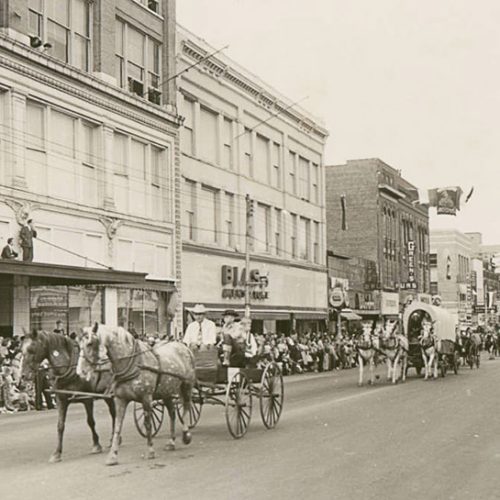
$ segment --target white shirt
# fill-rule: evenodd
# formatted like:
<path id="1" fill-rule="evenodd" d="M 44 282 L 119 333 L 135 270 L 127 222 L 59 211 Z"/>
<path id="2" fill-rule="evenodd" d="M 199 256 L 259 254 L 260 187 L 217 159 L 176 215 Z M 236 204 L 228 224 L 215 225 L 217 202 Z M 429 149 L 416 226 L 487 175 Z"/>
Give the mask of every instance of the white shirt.
<path id="1" fill-rule="evenodd" d="M 216 341 L 216 327 L 214 322 L 205 318 L 204 318 L 202 322 L 194 321 L 190 323 L 186 329 L 183 340 L 184 343 L 188 345 L 194 344 L 201 345 L 215 345 Z"/>

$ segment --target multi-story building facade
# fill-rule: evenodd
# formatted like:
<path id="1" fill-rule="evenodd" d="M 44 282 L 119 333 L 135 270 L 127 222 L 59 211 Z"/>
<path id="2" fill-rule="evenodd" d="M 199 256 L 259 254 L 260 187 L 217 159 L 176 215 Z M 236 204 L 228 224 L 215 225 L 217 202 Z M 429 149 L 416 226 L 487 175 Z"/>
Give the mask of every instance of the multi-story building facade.
<path id="1" fill-rule="evenodd" d="M 186 30 L 178 28 L 178 72 L 198 62 L 197 66 L 182 75 L 179 82 L 179 104 L 184 123 L 181 133 L 183 214 L 182 219 L 183 241 L 183 296 L 186 313 L 196 302 L 204 303 L 215 316 L 228 307 L 243 311 L 243 290 L 245 259 L 246 205 L 245 196 L 249 195 L 254 202 L 253 231 L 250 272 L 255 285 L 252 291 L 251 307 L 255 330 L 288 332 L 295 328 L 318 328 L 315 322 L 326 319 L 326 288 L 324 182 L 323 152 L 327 131 L 305 111 L 295 106 L 269 86 L 222 54 L 201 61 L 215 49 Z"/>
<path id="2" fill-rule="evenodd" d="M 112 324 L 133 322 L 137 331 L 166 332 L 168 321 L 174 311 L 170 308 L 175 282 L 180 279 L 180 232 L 178 187 L 180 175 L 178 141 L 180 119 L 176 111 L 175 59 L 175 2 L 171 0 L 11 0 L 0 4 L 0 243 L 5 244 L 8 237 L 15 237 L 17 247 L 20 226 L 29 218 L 33 218 L 38 234 L 35 242 L 33 262 L 0 261 L 0 325 L 3 334 L 19 333 L 34 326 L 51 330 L 57 319 L 61 319 L 69 332 L 94 320 Z"/>
<path id="3" fill-rule="evenodd" d="M 457 230 L 432 230 L 430 236 L 431 292 L 441 297 L 443 307 L 447 308 L 462 323 L 472 323 L 475 300 L 473 293 L 473 273 L 477 272 L 477 265 L 473 264 L 474 257 L 477 256 L 477 245 L 471 238 Z"/>
<path id="4" fill-rule="evenodd" d="M 478 233 L 462 233 L 457 230 L 432 230 L 430 236 L 431 291 L 441 297 L 443 306 L 449 309 L 463 325 L 481 326 L 487 323 L 497 323 L 500 295 L 500 281 L 493 260 L 495 246 L 485 246 L 482 242 L 482 235 Z"/>
<path id="5" fill-rule="evenodd" d="M 389 308 L 393 313 L 395 302 L 404 303 L 408 295 L 416 296 L 429 293 L 429 269 L 428 264 L 429 242 L 429 229 L 428 208 L 417 203 L 418 199 L 417 188 L 403 178 L 400 172 L 378 159 L 350 160 L 345 165 L 327 166 L 326 171 L 327 243 L 328 250 L 337 254 L 365 259 L 376 263 L 377 280 L 366 292 L 366 302 L 376 304 L 371 314 L 383 314 L 383 304 L 389 302 L 393 305 Z M 367 314 L 367 311 L 359 310 L 359 314 Z"/>

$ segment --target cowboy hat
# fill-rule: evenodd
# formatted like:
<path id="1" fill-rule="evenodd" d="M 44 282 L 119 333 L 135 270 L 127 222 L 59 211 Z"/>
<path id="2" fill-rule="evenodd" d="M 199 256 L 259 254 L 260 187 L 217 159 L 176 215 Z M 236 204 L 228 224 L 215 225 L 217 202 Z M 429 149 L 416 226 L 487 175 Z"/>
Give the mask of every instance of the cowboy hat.
<path id="1" fill-rule="evenodd" d="M 223 316 L 233 316 L 234 318 L 238 318 L 239 316 L 239 314 L 233 309 L 228 309 L 224 311 Z"/>
<path id="2" fill-rule="evenodd" d="M 202 304 L 196 304 L 192 310 L 192 313 L 195 314 L 205 314 L 207 311 L 204 305 Z"/>

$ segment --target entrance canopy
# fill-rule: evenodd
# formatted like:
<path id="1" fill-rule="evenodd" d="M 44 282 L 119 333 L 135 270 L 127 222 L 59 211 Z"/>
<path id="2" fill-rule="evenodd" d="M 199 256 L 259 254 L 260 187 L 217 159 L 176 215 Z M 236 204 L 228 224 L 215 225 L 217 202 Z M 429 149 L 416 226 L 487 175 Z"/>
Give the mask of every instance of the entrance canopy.
<path id="1" fill-rule="evenodd" d="M 122 284 L 131 284 L 139 286 L 147 283 L 145 273 L 141 273 L 125 271 L 119 271 L 111 269 L 102 269 L 41 263 L 25 262 L 10 260 L 0 260 L 0 279 L 5 278 L 11 278 L 17 276 L 29 277 L 31 286 L 59 285 Z"/>
<path id="2" fill-rule="evenodd" d="M 417 301 L 413 301 L 405 310 L 403 316 L 403 322 L 406 336 L 408 335 L 409 319 L 413 313 L 421 311 L 427 313 L 434 324 L 434 331 L 438 338 L 443 339 L 451 340 L 455 341 L 456 335 L 456 323 L 454 317 L 444 308 Z"/>

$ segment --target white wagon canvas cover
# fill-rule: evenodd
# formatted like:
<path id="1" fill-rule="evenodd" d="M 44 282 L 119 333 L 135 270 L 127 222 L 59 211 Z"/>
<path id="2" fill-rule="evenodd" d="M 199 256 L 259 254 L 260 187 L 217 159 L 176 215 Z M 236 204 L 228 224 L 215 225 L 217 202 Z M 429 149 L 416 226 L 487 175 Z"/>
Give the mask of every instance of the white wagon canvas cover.
<path id="1" fill-rule="evenodd" d="M 450 340 L 455 342 L 456 338 L 456 325 L 454 317 L 444 308 L 434 306 L 418 301 L 413 301 L 405 310 L 403 316 L 403 322 L 405 335 L 408 335 L 408 324 L 411 314 L 417 311 L 422 311 L 426 312 L 434 323 L 434 332 L 440 340 Z"/>

